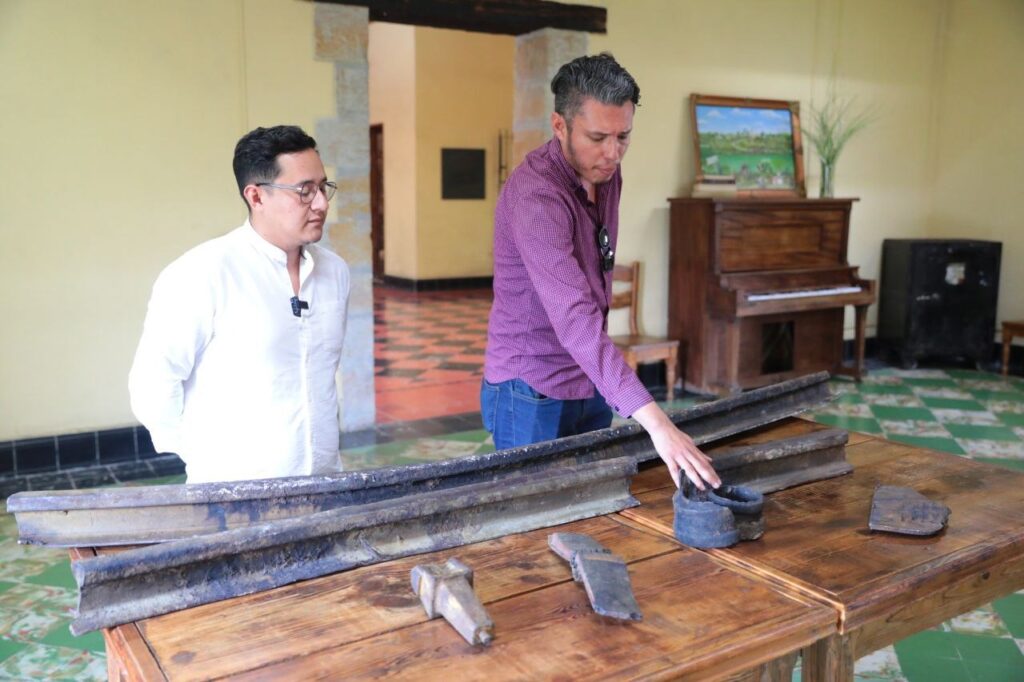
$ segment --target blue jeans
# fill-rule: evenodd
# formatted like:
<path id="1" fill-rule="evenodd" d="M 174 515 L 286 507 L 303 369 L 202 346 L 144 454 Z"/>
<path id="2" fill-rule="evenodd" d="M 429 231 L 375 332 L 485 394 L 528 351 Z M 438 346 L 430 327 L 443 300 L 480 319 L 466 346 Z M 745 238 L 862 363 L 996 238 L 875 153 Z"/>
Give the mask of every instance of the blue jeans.
<path id="1" fill-rule="evenodd" d="M 520 378 L 494 384 L 484 380 L 481 389 L 481 410 L 483 423 L 486 430 L 493 434 L 495 447 L 500 450 L 582 433 L 608 427 L 612 419 L 612 411 L 599 392 L 591 399 L 561 400 L 544 396 L 536 391 Z"/>

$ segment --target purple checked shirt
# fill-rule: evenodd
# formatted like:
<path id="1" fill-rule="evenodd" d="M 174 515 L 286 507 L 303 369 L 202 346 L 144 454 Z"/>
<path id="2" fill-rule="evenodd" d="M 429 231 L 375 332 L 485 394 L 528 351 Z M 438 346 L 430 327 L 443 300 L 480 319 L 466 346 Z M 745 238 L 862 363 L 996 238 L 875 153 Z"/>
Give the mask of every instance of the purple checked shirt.
<path id="1" fill-rule="evenodd" d="M 622 179 L 619 169 L 609 182 L 597 186 L 596 205 L 588 200 L 585 189 L 564 156 L 556 137 L 530 153 L 508 178 L 496 205 L 494 244 L 494 302 L 490 313 L 484 377 L 493 384 L 519 377 L 541 394 L 563 400 L 591 398 L 596 388 L 614 410 L 627 417 L 653 399 L 607 335 L 607 315 L 612 288 L 612 272 L 603 272 L 597 239 L 598 223 L 607 228 L 613 250 L 617 244 L 618 210 Z"/>

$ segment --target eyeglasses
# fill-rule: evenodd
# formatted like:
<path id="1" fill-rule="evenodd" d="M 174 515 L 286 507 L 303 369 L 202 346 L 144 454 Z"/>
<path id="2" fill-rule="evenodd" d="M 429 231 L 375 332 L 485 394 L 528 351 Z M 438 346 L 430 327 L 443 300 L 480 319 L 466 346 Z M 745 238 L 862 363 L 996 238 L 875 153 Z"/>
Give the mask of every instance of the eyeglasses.
<path id="1" fill-rule="evenodd" d="M 318 184 L 312 181 L 306 181 L 302 183 L 293 185 L 279 184 L 267 182 L 255 183 L 256 186 L 266 186 L 279 189 L 285 189 L 293 191 L 297 193 L 302 203 L 308 204 L 312 202 L 318 189 L 323 193 L 326 200 L 330 201 L 336 192 L 337 188 L 336 183 L 329 181 L 325 181 Z"/>
<path id="2" fill-rule="evenodd" d="M 611 271 L 614 267 L 614 251 L 610 246 L 610 237 L 607 228 L 601 225 L 597 233 L 597 242 L 601 255 L 601 264 L 604 272 Z"/>

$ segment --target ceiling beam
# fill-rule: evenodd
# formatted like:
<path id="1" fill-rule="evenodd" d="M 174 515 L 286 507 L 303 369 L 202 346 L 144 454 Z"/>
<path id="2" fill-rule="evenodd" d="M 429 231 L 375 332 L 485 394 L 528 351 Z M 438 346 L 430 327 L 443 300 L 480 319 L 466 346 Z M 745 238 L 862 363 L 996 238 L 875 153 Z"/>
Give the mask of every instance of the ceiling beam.
<path id="1" fill-rule="evenodd" d="M 370 21 L 376 21 L 498 34 L 520 35 L 544 28 L 552 28 L 605 34 L 607 13 L 605 8 L 581 5 L 571 5 L 543 0 L 316 0 L 329 4 L 338 4 L 368 7 Z"/>

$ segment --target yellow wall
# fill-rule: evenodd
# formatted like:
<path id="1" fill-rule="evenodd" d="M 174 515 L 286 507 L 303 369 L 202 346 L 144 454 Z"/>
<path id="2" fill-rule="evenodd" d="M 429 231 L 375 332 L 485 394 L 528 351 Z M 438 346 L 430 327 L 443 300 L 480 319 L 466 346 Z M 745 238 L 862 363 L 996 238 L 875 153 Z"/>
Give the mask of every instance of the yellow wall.
<path id="1" fill-rule="evenodd" d="M 240 223 L 245 215 L 229 167 L 237 138 L 255 125 L 294 121 L 312 132 L 318 119 L 334 116 L 333 65 L 313 60 L 313 4 L 297 0 L 180 0 L 173 3 L 141 3 L 129 0 L 0 0 L 0 341 L 0 440 L 133 424 L 125 384 L 151 285 L 159 270 L 183 251 Z M 877 278 L 882 238 L 959 236 L 1000 240 L 1005 244 L 999 318 L 1024 318 L 1024 271 L 1016 200 L 1022 168 L 1024 8 L 1018 0 L 763 0 L 586 0 L 609 7 L 607 36 L 590 36 L 590 52 L 611 49 L 637 78 L 643 93 L 632 147 L 626 159 L 620 258 L 646 264 L 642 320 L 649 333 L 665 332 L 668 198 L 686 192 L 694 167 L 687 99 L 691 92 L 801 100 L 822 97 L 834 62 L 841 90 L 877 104 L 880 117 L 844 151 L 837 172 L 837 193 L 862 198 L 854 208 L 849 257 L 868 276 Z M 489 274 L 495 141 L 499 110 L 511 111 L 512 47 L 509 38 L 415 28 L 416 40 L 398 39 L 384 59 L 415 85 L 414 136 L 385 129 L 385 151 L 417 148 L 403 163 L 407 178 L 386 189 L 386 196 L 416 196 L 417 212 L 405 221 L 425 228 L 387 239 L 389 273 L 416 279 Z M 488 149 L 488 201 L 439 203 L 439 150 L 443 145 Z M 509 71 L 506 94 L 461 88 L 454 65 L 497 85 L 504 62 Z M 818 171 L 810 158 L 807 187 L 815 193 Z M 401 207 L 389 209 L 389 230 L 400 224 Z M 482 120 L 479 136 L 466 127 Z"/>
<path id="2" fill-rule="evenodd" d="M 385 274 L 412 280 L 489 276 L 492 272 L 493 212 L 497 197 L 498 131 L 512 128 L 514 37 L 388 24 L 375 22 L 370 25 L 369 53 L 370 69 L 370 121 L 384 125 L 384 216 Z M 441 200 L 441 148 L 484 148 L 486 160 L 486 198 L 481 200 Z"/>
<path id="3" fill-rule="evenodd" d="M 249 128 L 262 124 L 294 122 L 313 132 L 315 119 L 334 116 L 333 65 L 313 61 L 313 3 L 270 0 L 198 0 L 143 4 L 129 0 L 94 0 L 72 3 L 55 0 L 1 0 L 0 11 L 0 205 L 0 320 L 0 440 L 135 424 L 128 406 L 126 377 L 139 336 L 151 285 L 161 268 L 190 247 L 239 225 L 246 215 L 230 170 L 234 144 Z"/>
<path id="4" fill-rule="evenodd" d="M 998 319 L 1024 319 L 1024 245 L 1021 201 L 1024 176 L 1024 52 L 1024 4 L 1018 0 L 988 0 L 981 2 L 958 0 L 952 4 L 947 23 L 948 41 L 937 102 L 938 128 L 934 144 L 934 202 L 929 224 L 935 237 L 964 237 L 999 241 L 1003 243 Z"/>
<path id="5" fill-rule="evenodd" d="M 417 278 L 417 255 L 418 245 L 416 203 L 417 174 L 416 157 L 416 127 L 417 123 L 415 54 L 416 28 L 411 26 L 373 22 L 369 26 L 369 115 L 371 124 L 382 124 L 384 153 L 384 268 L 387 275 L 411 279 Z"/>
<path id="6" fill-rule="evenodd" d="M 641 106 L 636 117 L 632 144 L 623 165 L 625 184 L 621 209 L 619 255 L 622 260 L 642 260 L 644 269 L 641 323 L 647 333 L 664 334 L 667 326 L 668 216 L 667 197 L 688 195 L 695 169 L 688 98 L 691 92 L 801 101 L 804 106 L 823 97 L 834 64 L 840 91 L 880 105 L 879 121 L 849 143 L 837 166 L 836 195 L 861 197 L 852 214 L 849 261 L 869 277 L 878 276 L 881 241 L 886 236 L 924 236 L 930 203 L 928 141 L 935 76 L 934 58 L 941 28 L 941 6 L 931 0 L 837 2 L 833 0 L 750 2 L 740 0 L 681 2 L 675 0 L 611 0 L 602 4 L 608 7 L 608 35 L 590 37 L 590 52 L 611 50 L 641 86 Z M 808 193 L 816 197 L 819 172 L 814 158 L 807 165 Z M 612 319 L 612 331 L 624 331 L 625 318 Z M 869 312 L 869 335 L 873 334 L 876 308 Z"/>
<path id="7" fill-rule="evenodd" d="M 489 276 L 492 272 L 493 213 L 497 197 L 497 160 L 499 131 L 512 126 L 514 47 L 514 37 L 427 28 L 416 28 L 416 76 L 417 222 L 419 229 L 417 279 Z M 486 178 L 486 198 L 481 200 L 441 200 L 441 148 L 473 148 L 485 150 Z"/>

